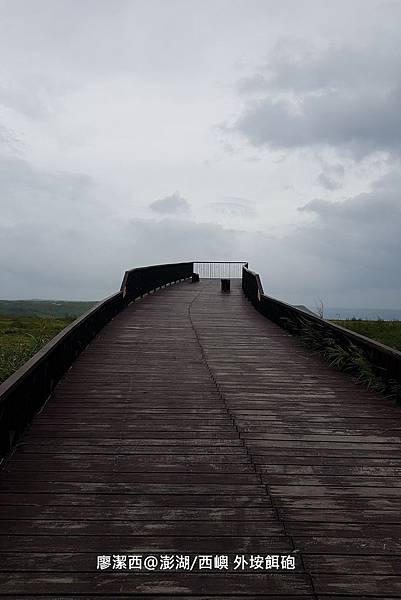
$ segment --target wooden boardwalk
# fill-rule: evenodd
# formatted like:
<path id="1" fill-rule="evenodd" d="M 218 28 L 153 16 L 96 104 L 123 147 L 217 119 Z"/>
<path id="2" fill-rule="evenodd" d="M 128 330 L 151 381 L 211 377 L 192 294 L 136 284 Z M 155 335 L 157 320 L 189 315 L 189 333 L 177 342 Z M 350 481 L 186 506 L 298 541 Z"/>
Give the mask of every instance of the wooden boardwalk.
<path id="1" fill-rule="evenodd" d="M 217 280 L 205 280 L 196 285 L 186 282 L 164 289 L 129 306 L 105 327 L 69 370 L 0 473 L 0 598 L 79 599 L 165 598 L 319 600 L 355 598 L 388 599 L 401 598 L 401 409 L 356 385 L 348 377 L 329 368 L 321 359 L 305 351 L 291 336 L 256 312 L 233 281 L 231 295 L 221 295 Z M 189 555 L 193 570 L 160 568 L 153 570 L 97 568 L 98 556 L 139 556 Z M 228 555 L 230 569 L 219 568 L 200 568 L 199 556 Z M 295 570 L 265 568 L 271 555 L 295 556 Z M 244 555 L 248 563 L 234 570 L 235 557 Z M 255 555 L 264 557 L 263 569 L 257 569 Z"/>

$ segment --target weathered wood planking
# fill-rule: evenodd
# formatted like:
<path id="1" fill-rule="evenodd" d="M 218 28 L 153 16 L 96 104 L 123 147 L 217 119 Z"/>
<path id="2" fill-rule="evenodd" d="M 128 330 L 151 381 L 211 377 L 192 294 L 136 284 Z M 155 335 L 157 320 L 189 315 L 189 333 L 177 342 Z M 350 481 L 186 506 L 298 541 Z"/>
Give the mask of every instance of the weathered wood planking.
<path id="1" fill-rule="evenodd" d="M 61 381 L 43 411 L 36 418 L 0 474 L 0 598 L 78 598 L 186 598 L 231 600 L 235 598 L 297 600 L 357 598 L 401 598 L 401 527 L 399 523 L 401 456 L 401 411 L 385 399 L 368 392 L 303 349 L 290 335 L 258 314 L 243 296 L 238 282 L 231 282 L 232 294 L 221 294 L 217 280 L 205 280 L 196 285 L 186 282 L 148 296 L 129 307 L 102 330 Z M 295 572 L 121 572 L 96 570 L 96 555 L 115 553 L 256 554 L 289 553 L 297 549 Z"/>

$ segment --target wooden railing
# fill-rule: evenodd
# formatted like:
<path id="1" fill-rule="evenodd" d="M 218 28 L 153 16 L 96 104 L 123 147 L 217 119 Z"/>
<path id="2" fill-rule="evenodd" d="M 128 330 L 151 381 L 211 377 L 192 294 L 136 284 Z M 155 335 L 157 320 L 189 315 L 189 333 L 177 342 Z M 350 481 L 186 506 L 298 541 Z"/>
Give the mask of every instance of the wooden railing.
<path id="1" fill-rule="evenodd" d="M 363 354 L 372 366 L 376 375 L 390 384 L 401 385 L 401 352 L 364 336 L 346 329 L 303 310 L 269 296 L 265 294 L 258 274 L 244 267 L 242 278 L 242 287 L 246 296 L 260 313 L 272 321 L 294 334 L 299 333 L 306 324 L 310 326 L 321 335 L 325 335 L 333 339 L 341 346 L 345 348 L 351 343 L 362 350 Z"/>
<path id="2" fill-rule="evenodd" d="M 9 451 L 34 415 L 39 410 L 51 393 L 54 387 L 79 354 L 107 323 L 132 301 L 163 286 L 191 277 L 193 272 L 193 263 L 187 262 L 152 266 L 134 269 L 125 273 L 120 291 L 103 300 L 77 319 L 55 337 L 18 370 L 0 385 L 0 460 Z"/>
<path id="3" fill-rule="evenodd" d="M 164 264 L 137 268 L 130 270 L 125 273 L 121 287 L 124 299 L 130 301 L 152 291 L 156 291 L 160 287 L 186 279 L 192 276 L 194 269 L 194 262 L 184 262 L 182 263 Z"/>

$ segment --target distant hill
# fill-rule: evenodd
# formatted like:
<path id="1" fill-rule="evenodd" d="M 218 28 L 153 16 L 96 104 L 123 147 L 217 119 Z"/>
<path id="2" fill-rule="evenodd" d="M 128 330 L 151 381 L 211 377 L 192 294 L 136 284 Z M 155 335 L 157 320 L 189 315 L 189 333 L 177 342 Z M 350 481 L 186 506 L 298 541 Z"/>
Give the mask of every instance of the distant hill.
<path id="1" fill-rule="evenodd" d="M 97 302 L 93 301 L 75 301 L 41 300 L 0 300 L 0 316 L 22 316 L 51 317 L 65 318 L 66 317 L 76 317 L 82 314 L 91 308 Z"/>

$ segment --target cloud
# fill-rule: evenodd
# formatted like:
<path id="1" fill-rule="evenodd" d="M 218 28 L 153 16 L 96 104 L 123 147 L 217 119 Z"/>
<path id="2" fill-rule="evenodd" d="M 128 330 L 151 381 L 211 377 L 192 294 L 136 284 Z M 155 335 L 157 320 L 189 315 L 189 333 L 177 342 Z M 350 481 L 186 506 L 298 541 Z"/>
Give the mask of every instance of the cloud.
<path id="1" fill-rule="evenodd" d="M 0 157 L 9 155 L 14 156 L 19 155 L 21 150 L 22 145 L 21 140 L 11 128 L 5 126 L 0 123 Z"/>
<path id="2" fill-rule="evenodd" d="M 82 283 L 78 284 L 81 276 L 91 278 L 95 257 L 95 249 L 90 246 L 94 233 L 104 231 L 106 220 L 110 213 L 96 199 L 96 186 L 91 178 L 81 173 L 53 172 L 36 168 L 25 160 L 13 157 L 2 157 L 0 161 L 0 188 L 1 200 L 0 239 L 0 270 L 2 274 L 0 297 L 16 297 L 48 296 L 52 290 L 54 296 L 61 297 L 63 293 L 79 295 Z M 96 254 L 100 262 L 107 253 L 104 248 L 98 248 Z"/>
<path id="3" fill-rule="evenodd" d="M 143 264 L 190 259 L 245 259 L 260 272 L 268 292 L 299 304 L 318 297 L 354 298 L 357 305 L 373 299 L 399 304 L 398 264 L 401 260 L 396 227 L 401 186 L 397 172 L 381 177 L 395 162 L 401 146 L 401 66 L 400 9 L 386 1 L 374 0 L 335 3 L 258 0 L 252 3 L 208 0 L 195 9 L 183 0 L 109 3 L 105 0 L 86 0 L 72 11 L 72 2 L 41 0 L 39 7 L 24 0 L 5 4 L 0 50 L 7 59 L 2 65 L 0 87 L 0 147 L 9 156 L 0 158 L 0 297 L 101 298 L 119 287 L 123 270 Z M 340 185 L 343 201 L 329 204 Z M 361 158 L 379 152 L 357 166 L 348 157 Z M 224 121 L 232 138 L 215 126 Z M 295 39 L 302 18 L 302 39 Z M 276 44 L 284 30 L 289 36 Z M 265 148 L 280 150 L 273 156 Z M 237 89 L 231 84 L 242 76 Z"/>
<path id="4" fill-rule="evenodd" d="M 38 225 L 41 221 L 43 227 L 38 231 L 39 237 L 47 223 L 54 223 L 57 228 L 69 224 L 73 227 L 81 225 L 83 216 L 91 205 L 97 207 L 91 195 L 94 184 L 91 178 L 85 174 L 59 171 L 50 171 L 32 166 L 28 161 L 17 157 L 3 156 L 0 160 L 0 186 L 2 213 L 2 220 L 9 219 L 15 228 L 21 223 L 34 222 Z M 86 218 L 91 218 L 90 210 Z"/>
<path id="5" fill-rule="evenodd" d="M 26 82 L 25 87 L 21 87 L 1 85 L 0 88 L 0 105 L 22 114 L 30 118 L 35 119 L 42 118 L 49 115 L 50 111 L 46 104 L 45 100 L 39 96 L 44 94 L 43 90 L 33 89 L 29 87 L 29 82 Z"/>
<path id="6" fill-rule="evenodd" d="M 149 205 L 149 208 L 155 212 L 162 214 L 171 215 L 177 215 L 188 214 L 190 211 L 190 204 L 185 198 L 181 197 L 178 191 L 169 196 L 160 199 L 155 201 Z"/>
<path id="7" fill-rule="evenodd" d="M 345 169 L 343 165 L 339 164 L 335 165 L 325 165 L 323 170 L 319 175 L 317 179 L 317 183 L 327 190 L 330 191 L 334 191 L 342 187 L 342 180 L 345 174 Z"/>
<path id="8" fill-rule="evenodd" d="M 341 183 L 337 181 L 333 178 L 327 175 L 327 174 L 323 172 L 321 173 L 320 173 L 317 179 L 317 183 L 318 183 L 327 190 L 332 191 L 339 189 L 341 187 Z"/>
<path id="9" fill-rule="evenodd" d="M 401 219 L 401 175 L 395 171 L 378 180 L 373 186 L 370 192 L 355 195 L 341 202 L 334 202 L 318 199 L 313 200 L 299 209 L 315 215 L 315 222 L 299 229 L 292 237 L 291 246 L 296 246 L 303 255 L 318 258 L 322 264 L 318 272 L 327 290 L 341 290 L 345 296 L 351 290 L 357 290 L 361 298 L 366 298 L 368 290 L 375 289 L 376 297 L 390 289 L 397 289 L 401 293 L 401 280 L 399 276 L 399 266 L 401 262 L 401 240 L 398 232 Z"/>
<path id="10" fill-rule="evenodd" d="M 208 204 L 212 209 L 221 214 L 232 217 L 240 217 L 245 218 L 252 217 L 256 214 L 254 208 L 251 204 L 251 202 L 245 199 L 236 197 L 225 197 L 225 199 L 221 201 L 212 202 Z"/>
<path id="11" fill-rule="evenodd" d="M 253 103 L 244 111 L 234 125 L 234 129 L 243 134 L 255 146 L 269 146 L 274 149 L 310 147 L 317 146 L 329 146 L 347 150 L 357 159 L 376 151 L 400 152 L 401 148 L 401 115 L 399 108 L 401 101 L 401 87 L 388 92 L 374 91 L 367 97 L 351 92 L 329 90 L 318 95 L 308 95 L 299 100 L 297 105 L 287 99 L 264 98 Z"/>
<path id="12" fill-rule="evenodd" d="M 383 41 L 380 45 L 372 39 L 369 44 L 345 44 L 329 45 L 325 48 L 308 47 L 304 44 L 280 44 L 272 53 L 267 63 L 252 76 L 240 80 L 238 86 L 240 93 L 252 96 L 245 104 L 240 114 L 233 124 L 231 130 L 241 134 L 254 146 L 265 146 L 274 149 L 289 149 L 326 146 L 347 151 L 355 158 L 359 159 L 376 151 L 382 151 L 399 154 L 401 147 L 401 115 L 399 108 L 401 101 L 401 43 L 390 36 L 390 40 Z"/>
<path id="13" fill-rule="evenodd" d="M 128 219 L 116 214 L 102 202 L 102 193 L 91 178 L 80 173 L 50 172 L 33 167 L 28 161 L 14 158 L 3 158 L 0 162 L 0 188 L 2 209 L 0 221 L 0 298 L 33 298 L 99 299 L 119 289 L 124 270 L 137 266 L 197 259 L 211 259 L 217 256 L 228 260 L 234 256 L 242 233 L 213 223 L 195 223 L 185 218 L 139 219 Z"/>
<path id="14" fill-rule="evenodd" d="M 369 192 L 352 196 L 341 202 L 314 199 L 301 206 L 299 211 L 312 215 L 312 221 L 281 237 L 273 237 L 267 233 L 236 230 L 210 222 L 196 223 L 188 218 L 126 219 L 106 209 L 98 196 L 99 191 L 91 179 L 78 173 L 50 173 L 35 169 L 24 160 L 0 161 L 0 182 L 3 209 L 0 222 L 0 269 L 2 273 L 0 297 L 87 299 L 99 299 L 118 289 L 124 270 L 136 266 L 187 260 L 248 260 L 253 269 L 260 272 L 267 293 L 297 304 L 310 304 L 313 308 L 315 297 L 321 297 L 326 305 L 344 305 L 397 306 L 401 293 L 399 266 L 401 262 L 401 242 L 398 231 L 401 220 L 401 174 L 395 170 L 378 180 Z M 247 200 L 226 196 L 225 202 L 247 208 Z"/>
<path id="15" fill-rule="evenodd" d="M 289 92 L 299 94 L 338 89 L 392 89 L 395 75 L 399 80 L 400 72 L 400 42 L 395 30 L 392 35 L 388 30 L 386 39 L 382 38 L 378 44 L 373 36 L 359 42 L 348 39 L 343 41 L 329 41 L 325 43 L 308 42 L 304 39 L 285 37 L 276 43 L 264 65 L 250 76 L 241 78 L 237 84 L 238 90 L 244 94 L 255 92 L 274 92 L 278 93 Z"/>

